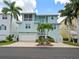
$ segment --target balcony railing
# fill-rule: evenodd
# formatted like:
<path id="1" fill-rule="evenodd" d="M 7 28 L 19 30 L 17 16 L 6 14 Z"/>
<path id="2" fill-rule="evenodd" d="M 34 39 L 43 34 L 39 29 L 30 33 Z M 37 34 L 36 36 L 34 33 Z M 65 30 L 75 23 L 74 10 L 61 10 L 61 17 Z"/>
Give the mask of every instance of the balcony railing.
<path id="1" fill-rule="evenodd" d="M 45 33 L 43 32 L 38 32 L 38 35 L 41 36 L 45 36 Z"/>
<path id="2" fill-rule="evenodd" d="M 24 21 L 32 21 L 32 18 L 24 18 Z"/>

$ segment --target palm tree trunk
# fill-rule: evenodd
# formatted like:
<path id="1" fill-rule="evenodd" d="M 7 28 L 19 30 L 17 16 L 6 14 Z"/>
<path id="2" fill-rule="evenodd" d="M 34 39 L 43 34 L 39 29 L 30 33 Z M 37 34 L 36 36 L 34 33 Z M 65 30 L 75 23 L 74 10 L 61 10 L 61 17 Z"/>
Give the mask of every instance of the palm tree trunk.
<path id="1" fill-rule="evenodd" d="M 70 25 L 67 25 L 68 35 L 68 39 L 70 40 L 68 40 L 70 43 L 71 39 L 71 34 L 70 33 L 71 29 Z"/>
<path id="2" fill-rule="evenodd" d="M 45 36 L 46 44 L 48 41 L 48 34 L 49 30 L 44 31 L 46 32 Z"/>
<path id="3" fill-rule="evenodd" d="M 77 37 L 79 43 L 79 14 L 77 17 Z"/>
<path id="4" fill-rule="evenodd" d="M 10 25 L 10 36 L 12 33 L 12 12 L 11 14 Z"/>
<path id="5" fill-rule="evenodd" d="M 47 30 L 47 35 L 48 37 L 49 30 Z"/>

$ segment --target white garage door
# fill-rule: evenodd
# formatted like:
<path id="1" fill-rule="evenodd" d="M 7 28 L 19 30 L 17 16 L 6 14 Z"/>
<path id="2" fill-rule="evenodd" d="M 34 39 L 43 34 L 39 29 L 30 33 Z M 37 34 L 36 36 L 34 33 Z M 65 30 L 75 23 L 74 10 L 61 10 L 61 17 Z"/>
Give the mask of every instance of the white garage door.
<path id="1" fill-rule="evenodd" d="M 4 35 L 0 35 L 0 41 L 7 39 L 6 38 L 6 36 Z"/>
<path id="2" fill-rule="evenodd" d="M 21 33 L 23 34 L 19 34 L 19 41 L 33 41 L 34 42 L 37 38 L 37 34 L 35 33 Z"/>

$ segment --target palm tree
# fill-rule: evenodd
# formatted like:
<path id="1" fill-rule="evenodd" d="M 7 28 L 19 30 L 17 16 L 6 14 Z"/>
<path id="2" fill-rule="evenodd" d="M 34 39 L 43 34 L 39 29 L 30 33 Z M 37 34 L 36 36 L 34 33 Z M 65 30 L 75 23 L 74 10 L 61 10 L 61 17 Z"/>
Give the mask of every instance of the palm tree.
<path id="1" fill-rule="evenodd" d="M 23 10 L 19 7 L 15 6 L 15 4 L 17 3 L 13 2 L 12 3 L 4 0 L 4 2 L 7 6 L 8 7 L 4 7 L 2 10 L 3 14 L 5 14 L 10 13 L 11 17 L 10 24 L 10 34 L 12 34 L 12 20 L 13 16 L 16 20 L 18 20 L 18 16 L 20 16 L 20 11 Z"/>
<path id="2" fill-rule="evenodd" d="M 79 0 L 70 0 L 71 4 L 70 2 L 71 6 L 72 10 L 73 8 L 73 15 L 76 19 L 79 14 Z"/>
<path id="3" fill-rule="evenodd" d="M 53 30 L 53 25 L 51 24 L 45 24 L 45 28 L 47 31 L 46 37 L 47 36 L 48 36 L 49 31 L 52 30 Z"/>
<path id="4" fill-rule="evenodd" d="M 67 27 L 68 31 L 68 33 L 69 37 L 68 37 L 70 42 L 71 39 L 70 32 L 72 25 L 73 15 L 72 11 L 73 13 L 73 9 L 71 8 L 71 4 L 67 3 L 65 6 L 64 10 L 62 10 L 58 11 L 62 14 L 60 15 L 61 17 L 66 16 L 65 21 L 64 22 Z"/>
<path id="5" fill-rule="evenodd" d="M 65 10 L 62 10 L 60 11 L 61 15 L 63 15 L 63 16 L 67 16 L 67 19 L 64 21 L 69 23 L 69 25 L 72 24 L 72 20 L 73 18 L 76 18 L 77 20 L 78 25 L 77 25 L 78 29 L 77 32 L 78 32 L 78 34 L 79 34 L 79 0 L 70 0 L 70 3 L 69 3 L 65 5 Z M 79 39 L 79 35 L 78 35 L 78 39 Z M 68 12 L 68 15 L 67 12 Z M 66 14 L 64 15 L 64 14 Z M 69 19 L 68 19 L 69 18 Z M 68 20 L 69 20 L 69 21 Z"/>
<path id="6" fill-rule="evenodd" d="M 71 4 L 67 3 L 65 6 L 64 10 L 60 10 L 59 13 L 62 13 L 60 15 L 61 17 L 66 16 L 65 20 L 64 24 L 65 22 L 65 25 L 70 25 L 71 27 L 73 18 L 73 12 L 72 14 L 73 11 L 71 7 Z"/>
<path id="7" fill-rule="evenodd" d="M 44 36 L 46 40 L 47 43 L 48 39 L 48 36 L 49 30 L 53 30 L 53 28 L 52 24 L 39 24 L 37 29 L 40 31 L 41 31 L 45 32 L 45 36 Z"/>
<path id="8" fill-rule="evenodd" d="M 77 36 L 78 40 L 79 40 L 79 0 L 70 0 L 72 7 L 74 15 L 73 15 L 77 20 L 77 34 L 78 32 Z"/>
<path id="9" fill-rule="evenodd" d="M 45 24 L 38 24 L 37 30 L 43 34 L 40 35 L 44 36 L 45 34 Z"/>

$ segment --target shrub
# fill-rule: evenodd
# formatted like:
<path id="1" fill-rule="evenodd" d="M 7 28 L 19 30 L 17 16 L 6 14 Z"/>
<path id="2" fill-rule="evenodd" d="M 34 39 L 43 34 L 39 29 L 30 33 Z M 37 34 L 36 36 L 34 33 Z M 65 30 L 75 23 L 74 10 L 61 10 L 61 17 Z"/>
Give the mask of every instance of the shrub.
<path id="1" fill-rule="evenodd" d="M 44 36 L 40 36 L 36 41 L 37 42 L 41 45 L 43 45 L 45 41 L 45 40 Z"/>
<path id="2" fill-rule="evenodd" d="M 45 42 L 46 41 L 44 36 L 40 36 L 39 39 L 36 40 L 36 42 L 43 41 Z M 48 42 L 54 42 L 56 41 L 52 38 L 48 36 L 47 39 Z"/>
<path id="3" fill-rule="evenodd" d="M 54 38 L 53 38 L 49 36 L 48 37 L 48 41 L 51 42 L 55 42 Z"/>
<path id="4" fill-rule="evenodd" d="M 0 41 L 0 43 L 4 43 L 8 41 L 2 40 L 4 41 Z"/>
<path id="5" fill-rule="evenodd" d="M 68 41 L 70 39 L 66 38 L 63 38 L 63 41 Z"/>
<path id="6" fill-rule="evenodd" d="M 78 39 L 73 39 L 74 41 L 74 43 L 78 43 Z"/>
<path id="7" fill-rule="evenodd" d="M 13 35 L 8 35 L 6 38 L 6 40 L 11 41 L 13 41 L 14 35 L 12 34 Z"/>

